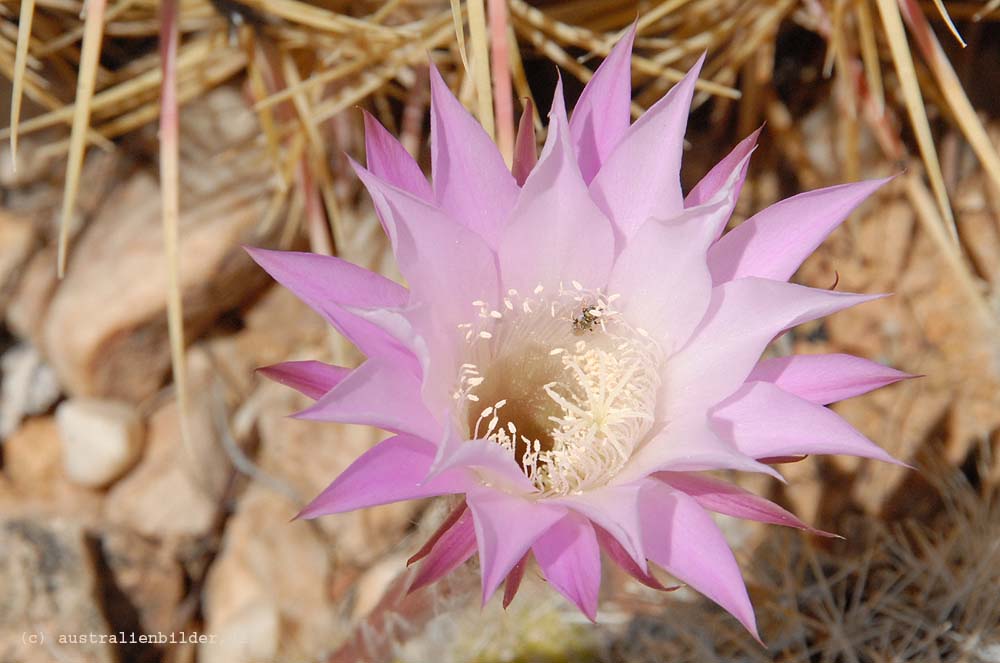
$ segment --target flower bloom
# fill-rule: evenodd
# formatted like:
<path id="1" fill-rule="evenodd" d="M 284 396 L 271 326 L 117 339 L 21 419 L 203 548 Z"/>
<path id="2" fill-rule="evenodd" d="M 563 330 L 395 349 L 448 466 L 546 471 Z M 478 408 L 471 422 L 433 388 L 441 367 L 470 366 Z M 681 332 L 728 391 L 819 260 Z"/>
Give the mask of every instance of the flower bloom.
<path id="1" fill-rule="evenodd" d="M 807 529 L 794 515 L 766 500 L 703 473 L 712 470 L 738 470 L 779 476 L 772 463 L 802 455 L 838 453 L 894 461 L 825 405 L 900 380 L 905 374 L 856 357 L 836 354 L 759 359 L 769 342 L 789 328 L 875 298 L 790 284 L 787 279 L 848 213 L 885 181 L 868 181 L 809 192 L 777 203 L 723 235 L 743 182 L 756 134 L 744 140 L 684 197 L 679 178 L 684 129 L 700 64 L 631 126 L 629 121 L 631 33 L 605 59 L 567 120 L 561 88 L 556 88 L 546 143 L 536 162 L 531 134 L 519 141 L 512 174 L 492 142 L 432 68 L 431 184 L 415 162 L 376 120 L 366 115 L 367 168 L 354 165 L 374 203 L 408 288 L 334 257 L 250 249 L 265 270 L 323 315 L 368 358 L 354 371 L 308 360 L 261 369 L 316 400 L 298 418 L 371 425 L 395 434 L 361 456 L 300 514 L 309 518 L 397 501 L 449 493 L 465 499 L 415 557 L 422 560 L 413 586 L 433 582 L 478 552 L 484 603 L 506 578 L 505 602 L 513 598 L 530 555 L 551 585 L 595 620 L 601 573 L 601 552 L 646 585 L 663 588 L 648 570 L 650 561 L 727 609 L 756 637 L 755 618 L 738 566 L 710 512 Z"/>

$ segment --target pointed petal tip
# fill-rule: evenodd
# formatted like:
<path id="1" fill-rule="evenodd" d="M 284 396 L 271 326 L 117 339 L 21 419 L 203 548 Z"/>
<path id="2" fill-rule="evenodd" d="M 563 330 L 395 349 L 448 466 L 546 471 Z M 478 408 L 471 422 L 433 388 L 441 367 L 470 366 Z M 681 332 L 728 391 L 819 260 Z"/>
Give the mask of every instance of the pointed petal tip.
<path id="1" fill-rule="evenodd" d="M 761 468 L 756 471 L 767 475 L 779 481 L 783 485 L 788 485 L 788 480 L 775 468 L 758 460 L 757 461 Z"/>
<path id="2" fill-rule="evenodd" d="M 274 254 L 281 253 L 280 251 L 244 244 L 239 245 L 257 265 L 268 272 L 267 265 L 270 258 L 274 257 Z"/>
<path id="3" fill-rule="evenodd" d="M 701 53 L 695 62 L 676 85 L 685 89 L 685 96 L 689 99 L 694 96 L 694 88 L 699 78 L 707 57 L 707 50 Z"/>
<path id="4" fill-rule="evenodd" d="M 508 574 L 504 582 L 504 592 L 502 600 L 502 606 L 505 611 L 515 598 L 520 588 L 531 552 L 527 552 Z"/>
<path id="5" fill-rule="evenodd" d="M 362 111 L 363 120 L 366 132 L 367 134 L 369 127 L 376 128 L 375 125 L 384 128 L 384 126 L 376 119 L 374 115 L 365 108 L 361 107 L 357 107 Z"/>
<path id="6" fill-rule="evenodd" d="M 631 64 L 631 56 L 634 49 L 634 42 L 637 35 L 639 17 L 638 13 L 633 21 L 623 33 L 613 48 L 612 52 L 621 45 L 627 51 L 629 64 Z"/>
<path id="7" fill-rule="evenodd" d="M 550 130 L 553 123 L 558 129 L 563 130 L 562 124 L 568 124 L 565 105 L 565 95 L 563 89 L 563 84 L 561 76 L 561 72 L 557 68 L 557 79 L 549 111 L 547 115 L 550 122 Z"/>
<path id="8" fill-rule="evenodd" d="M 373 173 L 350 155 L 345 153 L 344 155 L 349 164 L 359 178 L 364 182 L 365 177 L 375 177 L 374 173 Z"/>
<path id="9" fill-rule="evenodd" d="M 428 68 L 430 79 L 431 91 L 433 95 L 437 87 L 438 91 L 442 85 L 447 90 L 447 85 L 439 69 L 433 59 L 434 58 L 428 58 Z"/>
<path id="10" fill-rule="evenodd" d="M 416 569 L 407 580 L 407 586 L 405 595 L 408 596 L 432 584 L 437 578 L 430 577 L 422 573 L 420 569 Z"/>
<path id="11" fill-rule="evenodd" d="M 808 533 L 819 537 L 836 539 L 846 541 L 846 537 L 839 534 L 818 529 L 809 527 L 807 531 Z"/>
<path id="12" fill-rule="evenodd" d="M 304 409 L 284 416 L 287 418 L 304 421 L 320 421 L 315 410 L 315 405 L 310 405 Z"/>

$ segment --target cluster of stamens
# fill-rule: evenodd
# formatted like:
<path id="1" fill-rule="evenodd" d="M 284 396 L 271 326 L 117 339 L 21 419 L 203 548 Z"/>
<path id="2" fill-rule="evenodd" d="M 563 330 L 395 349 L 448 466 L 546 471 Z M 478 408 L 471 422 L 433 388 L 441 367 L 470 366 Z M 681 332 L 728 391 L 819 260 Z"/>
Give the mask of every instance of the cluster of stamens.
<path id="1" fill-rule="evenodd" d="M 454 398 L 459 401 L 471 439 L 490 439 L 509 451 L 527 476 L 544 495 L 566 495 L 606 482 L 624 465 L 652 427 L 655 402 L 659 386 L 660 350 L 644 331 L 630 326 L 613 306 L 617 296 L 586 289 L 576 282 L 548 294 L 540 285 L 528 297 L 510 289 L 502 299 L 503 310 L 492 309 L 483 302 L 474 302 L 478 315 L 475 322 L 458 325 L 467 343 L 467 362 L 461 366 Z"/>

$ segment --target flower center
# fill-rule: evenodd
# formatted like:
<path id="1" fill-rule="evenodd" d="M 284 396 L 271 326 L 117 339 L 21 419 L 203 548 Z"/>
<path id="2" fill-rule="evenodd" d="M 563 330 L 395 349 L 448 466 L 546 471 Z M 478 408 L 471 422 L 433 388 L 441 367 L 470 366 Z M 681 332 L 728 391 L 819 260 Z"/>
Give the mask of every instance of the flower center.
<path id="1" fill-rule="evenodd" d="M 544 495 L 565 495 L 605 483 L 625 464 L 653 426 L 661 354 L 658 347 L 643 330 L 630 327 L 613 307 L 616 296 L 585 290 L 574 281 L 573 288 L 547 294 L 540 286 L 529 297 L 509 290 L 502 311 L 489 310 L 480 302 L 473 303 L 480 308 L 478 322 L 460 325 L 468 342 L 467 363 L 463 364 L 455 396 L 471 439 L 490 439 L 508 450 L 528 477 Z"/>

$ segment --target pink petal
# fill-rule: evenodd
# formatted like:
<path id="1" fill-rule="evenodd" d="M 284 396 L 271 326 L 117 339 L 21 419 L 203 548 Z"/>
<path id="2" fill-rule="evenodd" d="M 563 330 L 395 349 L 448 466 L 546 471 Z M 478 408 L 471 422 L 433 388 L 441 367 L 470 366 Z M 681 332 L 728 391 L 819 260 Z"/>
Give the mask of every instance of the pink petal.
<path id="1" fill-rule="evenodd" d="M 428 350 L 420 334 L 414 328 L 410 320 L 411 313 L 417 309 L 427 308 L 428 304 L 419 302 L 399 309 L 364 309 L 352 307 L 345 307 L 346 311 L 376 328 L 404 348 L 423 366 L 427 360 Z"/>
<path id="2" fill-rule="evenodd" d="M 297 516 L 306 519 L 394 502 L 438 495 L 464 492 L 472 482 L 459 470 L 425 481 L 435 450 L 434 445 L 422 439 L 408 435 L 399 435 L 385 440 L 368 450 L 356 460 Z"/>
<path id="3" fill-rule="evenodd" d="M 435 308 L 438 323 L 453 331 L 455 323 L 471 321 L 478 311 L 471 302 L 482 300 L 492 303 L 498 300 L 496 262 L 493 253 L 479 236 L 465 227 L 456 223 L 440 210 L 382 180 L 357 164 L 352 164 L 371 195 L 376 207 L 385 220 L 400 271 L 411 287 L 411 302 L 427 302 Z"/>
<path id="4" fill-rule="evenodd" d="M 348 309 L 362 319 L 377 327 L 411 353 L 418 365 L 415 373 L 423 375 L 423 386 L 421 392 L 425 405 L 433 412 L 443 413 L 453 407 L 452 395 L 460 361 L 460 347 L 456 341 L 455 327 L 442 324 L 439 315 L 445 307 L 439 308 L 427 302 L 418 302 L 404 309 L 394 310 L 387 309 L 368 311 Z"/>
<path id="5" fill-rule="evenodd" d="M 422 559 L 428 556 L 438 542 L 462 517 L 467 511 L 467 505 L 464 500 L 454 509 L 453 509 L 439 527 L 423 545 L 422 547 L 407 560 L 407 567 Z"/>
<path id="6" fill-rule="evenodd" d="M 684 208 L 680 182 L 680 170 L 684 134 L 695 82 L 704 60 L 703 56 L 681 81 L 634 123 L 605 161 L 590 185 L 591 196 L 617 227 L 619 238 L 630 238 L 649 217 L 665 219 L 680 213 Z"/>
<path id="7" fill-rule="evenodd" d="M 616 539 L 641 571 L 646 572 L 646 556 L 643 551 L 639 507 L 641 484 L 625 484 L 614 486 L 606 486 L 584 491 L 580 493 L 550 500 L 553 504 L 561 504 L 586 517 L 605 530 Z"/>
<path id="8" fill-rule="evenodd" d="M 733 517 L 796 528 L 823 535 L 833 536 L 814 529 L 804 523 L 789 511 L 770 501 L 726 482 L 705 476 L 688 473 L 666 472 L 655 474 L 656 478 L 694 498 L 700 506 L 711 511 Z"/>
<path id="9" fill-rule="evenodd" d="M 595 527 L 596 534 L 601 547 L 616 564 L 641 583 L 653 589 L 664 591 L 669 591 L 672 589 L 663 586 L 658 580 L 646 571 L 639 567 L 629 554 L 621 545 L 616 538 L 600 527 Z"/>
<path id="10" fill-rule="evenodd" d="M 427 202 L 433 202 L 434 196 L 430 184 L 417 163 L 401 144 L 368 112 L 364 111 L 366 157 L 368 170 L 389 183 Z"/>
<path id="11" fill-rule="evenodd" d="M 522 187 L 537 161 L 537 147 L 533 115 L 533 106 L 530 98 L 525 98 L 524 103 L 524 110 L 520 119 L 515 144 L 512 165 L 512 173 L 518 185 Z"/>
<path id="12" fill-rule="evenodd" d="M 914 376 L 866 359 L 846 354 L 825 354 L 821 355 L 794 355 L 786 357 L 765 359 L 758 363 L 748 377 L 747 381 L 760 381 L 773 383 L 784 390 L 806 400 L 823 405 L 851 398 Z"/>
<path id="13" fill-rule="evenodd" d="M 335 328 L 369 357 L 380 356 L 404 362 L 415 369 L 416 365 L 410 352 L 379 328 L 359 318 L 346 308 L 366 309 L 393 308 L 405 305 L 410 295 L 405 288 L 377 274 L 335 257 L 307 253 L 276 251 L 245 247 L 251 257 L 276 280 L 291 291 L 300 299 L 328 320 Z"/>
<path id="14" fill-rule="evenodd" d="M 482 577 L 483 605 L 489 599 L 506 576 L 529 549 L 538 537 L 566 514 L 566 509 L 526 499 L 487 487 L 478 487 L 468 492 L 467 501 L 474 517 L 476 536 L 478 543 Z"/>
<path id="15" fill-rule="evenodd" d="M 258 368 L 257 372 L 274 381 L 290 387 L 315 400 L 319 398 L 332 389 L 351 373 L 351 369 L 312 360 L 304 361 L 291 361 Z"/>
<path id="16" fill-rule="evenodd" d="M 658 481 L 649 481 L 644 492 L 641 506 L 643 522 L 644 542 L 649 559 L 664 568 L 671 574 L 718 604 L 736 617 L 753 636 L 759 640 L 753 610 L 738 566 L 729 545 L 711 517 L 690 497 Z"/>
<path id="17" fill-rule="evenodd" d="M 555 288 L 561 283 L 577 280 L 592 288 L 602 287 L 606 284 L 614 253 L 614 240 L 611 225 L 589 197 L 574 156 L 567 125 L 560 81 L 557 85 L 550 115 L 549 133 L 539 161 L 525 182 L 509 223 L 500 242 L 499 259 L 504 287 L 530 292 L 538 285 Z"/>
<path id="18" fill-rule="evenodd" d="M 768 344 L 780 333 L 794 326 L 879 297 L 821 290 L 784 282 L 750 277 L 729 282 L 714 288 L 710 305 L 704 321 L 689 343 L 666 363 L 663 392 L 670 395 L 662 400 L 668 409 L 665 415 L 684 415 L 693 408 L 710 407 L 733 393 L 744 382 Z"/>
<path id="19" fill-rule="evenodd" d="M 862 202 L 889 179 L 879 179 L 835 186 L 804 193 L 778 202 L 755 215 L 722 237 L 709 252 L 709 264 L 716 284 L 749 276 L 753 276 L 785 281 L 790 278 L 802 263 L 843 220 Z"/>
<path id="20" fill-rule="evenodd" d="M 462 440 L 456 437 L 454 431 L 449 431 L 446 441 L 439 449 L 431 470 L 431 476 L 450 471 L 455 468 L 463 468 L 472 469 L 486 476 L 491 482 L 517 493 L 536 492 L 536 488 L 526 476 L 510 452 L 491 440 Z"/>
<path id="21" fill-rule="evenodd" d="M 520 587 L 529 558 L 527 552 L 513 568 L 506 578 L 502 604 L 504 609 L 508 608 L 511 603 L 514 599 Z"/>
<path id="22" fill-rule="evenodd" d="M 432 64 L 430 73 L 432 101 L 431 108 L 431 150 L 433 186 L 437 202 L 449 215 L 475 232 L 493 249 L 497 248 L 502 230 L 518 195 L 518 187 L 496 146 L 479 124 L 453 95 L 436 68 Z"/>
<path id="23" fill-rule="evenodd" d="M 738 177 L 736 186 L 737 198 L 745 180 L 749 164 L 748 156 L 755 150 L 758 138 L 763 126 L 738 143 L 732 151 L 712 168 L 689 193 L 685 199 L 685 207 L 692 207 L 703 204 L 713 197 L 727 182 L 733 173 L 737 173 Z"/>
<path id="24" fill-rule="evenodd" d="M 472 514 L 467 509 L 460 517 L 436 542 L 420 566 L 415 577 L 410 586 L 409 592 L 415 591 L 438 580 L 452 571 L 469 559 L 476 551 L 476 536 Z"/>
<path id="25" fill-rule="evenodd" d="M 425 407 L 421 398 L 421 381 L 405 368 L 376 359 L 369 359 L 356 369 L 332 390 L 323 396 L 308 408 L 294 415 L 298 419 L 368 425 L 399 433 L 409 433 L 430 441 L 439 439 L 443 433 L 441 425 Z"/>
<path id="26" fill-rule="evenodd" d="M 322 315 L 326 315 L 325 307 L 326 303 L 368 308 L 392 308 L 405 305 L 410 297 L 407 290 L 398 284 L 382 276 L 336 257 L 310 253 L 270 250 L 253 247 L 244 247 L 248 254 L 274 278 Z"/>
<path id="27" fill-rule="evenodd" d="M 616 260 L 608 285 L 608 291 L 622 294 L 620 309 L 630 323 L 650 333 L 668 355 L 685 344 L 702 319 L 711 299 L 712 279 L 705 260 L 708 249 L 731 215 L 736 203 L 740 169 L 734 169 L 729 179 L 706 204 L 689 208 L 670 220 L 648 219 L 627 242 Z"/>
<path id="28" fill-rule="evenodd" d="M 536 540 L 532 547 L 534 555 L 545 577 L 551 585 L 572 602 L 592 621 L 596 621 L 601 574 L 600 550 L 593 527 L 585 517 L 570 513 L 563 517 Z"/>
<path id="29" fill-rule="evenodd" d="M 733 442 L 737 448 L 748 455 L 757 458 L 806 454 L 842 454 L 870 458 L 898 464 L 891 456 L 856 430 L 832 410 L 795 396 L 770 383 L 754 382 L 747 384 L 713 411 L 713 427 L 719 435 Z"/>
<path id="30" fill-rule="evenodd" d="M 614 480 L 617 485 L 638 481 L 656 472 L 667 471 L 689 472 L 726 469 L 766 474 L 784 482 L 783 477 L 773 468 L 754 459 L 728 441 L 722 439 L 710 429 L 709 424 L 704 416 L 695 414 L 685 418 L 680 418 L 669 421 L 661 432 L 636 451 L 625 466 L 619 471 Z"/>
<path id="31" fill-rule="evenodd" d="M 630 122 L 631 86 L 631 54 L 637 25 L 633 23 L 607 56 L 585 87 L 575 106 L 569 125 L 573 143 L 585 182 L 590 183 L 608 157 L 628 130 Z"/>

